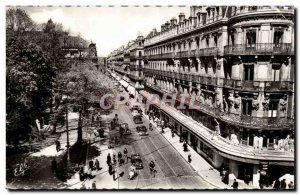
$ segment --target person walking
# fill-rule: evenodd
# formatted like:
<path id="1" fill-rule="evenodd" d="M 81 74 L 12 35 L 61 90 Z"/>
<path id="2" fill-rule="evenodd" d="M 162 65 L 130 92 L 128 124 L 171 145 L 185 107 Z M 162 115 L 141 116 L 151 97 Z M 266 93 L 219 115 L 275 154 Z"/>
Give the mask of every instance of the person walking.
<path id="1" fill-rule="evenodd" d="M 118 162 L 120 166 L 122 163 L 121 164 L 122 154 L 119 150 L 118 155 Z"/>
<path id="2" fill-rule="evenodd" d="M 238 185 L 239 185 L 237 181 L 236 180 L 235 178 L 232 186 L 233 188 L 234 189 L 238 189 Z"/>
<path id="3" fill-rule="evenodd" d="M 287 185 L 286 184 L 286 179 L 283 179 L 280 184 L 280 188 L 282 189 L 286 189 Z"/>
<path id="4" fill-rule="evenodd" d="M 116 156 L 117 155 L 113 154 L 113 163 L 115 166 L 117 161 L 116 160 Z"/>
<path id="5" fill-rule="evenodd" d="M 93 172 L 94 167 L 94 163 L 93 160 L 90 160 L 89 163 L 89 170 L 90 168 Z"/>
<path id="6" fill-rule="evenodd" d="M 280 183 L 279 179 L 277 179 L 274 184 L 273 189 L 279 189 L 280 187 Z"/>
<path id="7" fill-rule="evenodd" d="M 58 139 L 56 142 L 56 150 L 58 153 L 61 149 L 61 145 Z"/>
<path id="8" fill-rule="evenodd" d="M 289 181 L 291 182 L 288 184 L 289 189 L 294 189 L 294 185 L 293 181 Z"/>
<path id="9" fill-rule="evenodd" d="M 157 172 L 155 169 L 155 164 L 152 159 L 149 164 L 150 171 L 150 175 L 154 174 L 153 175 L 154 178 L 155 176 L 156 171 Z"/>
<path id="10" fill-rule="evenodd" d="M 126 164 L 128 161 L 128 155 L 127 157 L 128 153 L 127 148 L 124 148 L 123 152 L 124 154 L 124 159 L 126 160 Z"/>
<path id="11" fill-rule="evenodd" d="M 112 161 L 111 162 L 111 157 L 109 152 L 107 156 L 107 162 L 106 160 L 108 166 L 109 165 L 110 165 Z"/>
<path id="12" fill-rule="evenodd" d="M 96 170 L 98 171 L 102 169 L 100 166 L 100 163 L 98 159 L 96 159 L 94 165 Z"/>
<path id="13" fill-rule="evenodd" d="M 183 147 L 184 152 L 187 152 L 188 150 L 187 144 L 184 140 Z"/>

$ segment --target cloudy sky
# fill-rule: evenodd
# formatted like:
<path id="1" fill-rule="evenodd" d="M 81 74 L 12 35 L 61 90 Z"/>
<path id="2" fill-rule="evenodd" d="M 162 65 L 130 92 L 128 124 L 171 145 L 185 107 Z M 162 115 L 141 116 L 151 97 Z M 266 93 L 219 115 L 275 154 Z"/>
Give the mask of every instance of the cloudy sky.
<path id="1" fill-rule="evenodd" d="M 105 56 L 115 49 L 131 40 L 135 39 L 140 31 L 145 36 L 155 27 L 160 31 L 160 25 L 173 17 L 178 18 L 179 13 L 183 12 L 189 18 L 189 7 L 115 7 L 111 7 L 105 6 L 107 7 L 21 7 L 26 10 L 35 22 L 40 23 L 47 22 L 47 20 L 51 18 L 55 22 L 62 23 L 65 28 L 70 30 L 75 35 L 81 34 L 80 35 L 87 40 L 95 42 L 97 44 L 98 56 Z"/>

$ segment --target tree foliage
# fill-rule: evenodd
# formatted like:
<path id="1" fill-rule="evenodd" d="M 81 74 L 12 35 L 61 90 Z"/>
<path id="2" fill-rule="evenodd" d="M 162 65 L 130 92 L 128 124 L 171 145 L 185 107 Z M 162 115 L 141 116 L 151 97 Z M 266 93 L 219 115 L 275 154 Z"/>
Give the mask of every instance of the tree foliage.
<path id="1" fill-rule="evenodd" d="M 6 64 L 7 68 L 6 77 L 6 87 L 7 117 L 8 125 L 7 129 L 11 132 L 8 132 L 7 138 L 22 139 L 28 138 L 28 134 L 31 130 L 30 126 L 34 124 L 35 119 L 40 118 L 42 114 L 48 106 L 47 104 L 51 95 L 52 83 L 54 75 L 54 72 L 51 66 L 51 61 L 48 55 L 44 53 L 40 47 L 35 44 L 28 41 L 20 36 L 9 36 L 6 45 Z M 15 136 L 10 137 L 11 133 Z"/>
<path id="2" fill-rule="evenodd" d="M 15 9 L 16 8 L 9 8 L 6 12 L 6 27 L 8 30 L 15 31 L 19 32 L 30 31 L 34 30 L 35 26 L 34 22 L 32 20 L 26 12 L 26 11 L 23 10 L 19 8 Z"/>

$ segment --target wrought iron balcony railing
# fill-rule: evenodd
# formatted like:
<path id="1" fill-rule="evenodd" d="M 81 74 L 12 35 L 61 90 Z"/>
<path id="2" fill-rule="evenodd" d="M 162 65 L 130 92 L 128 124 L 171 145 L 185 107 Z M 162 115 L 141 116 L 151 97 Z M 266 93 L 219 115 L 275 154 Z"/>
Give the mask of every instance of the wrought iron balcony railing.
<path id="1" fill-rule="evenodd" d="M 283 43 L 279 44 L 269 43 L 257 43 L 255 44 L 244 44 L 228 45 L 224 47 L 224 54 L 227 55 L 294 55 L 294 51 L 292 47 L 291 43 Z"/>

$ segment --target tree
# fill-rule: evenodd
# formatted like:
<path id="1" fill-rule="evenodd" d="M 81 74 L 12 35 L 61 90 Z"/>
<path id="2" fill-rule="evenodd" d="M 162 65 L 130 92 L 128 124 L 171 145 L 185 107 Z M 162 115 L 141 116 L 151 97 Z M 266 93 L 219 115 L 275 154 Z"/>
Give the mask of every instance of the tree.
<path id="1" fill-rule="evenodd" d="M 52 83 L 54 74 L 49 56 L 44 53 L 40 47 L 33 43 L 29 42 L 21 36 L 9 36 L 6 44 L 6 64 L 7 68 L 6 77 L 6 95 L 7 111 L 6 109 L 8 125 L 7 129 L 10 136 L 7 136 L 9 142 L 13 141 L 15 145 L 19 139 L 24 140 L 28 138 L 32 128 L 31 126 L 35 126 L 35 120 L 39 118 L 44 112 L 48 106 L 49 99 L 51 96 Z"/>
<path id="2" fill-rule="evenodd" d="M 80 144 L 82 143 L 82 131 L 84 118 L 87 116 L 87 110 L 92 102 L 94 101 L 94 97 L 97 96 L 99 100 L 105 94 L 113 91 L 105 80 L 108 80 L 104 74 L 100 73 L 96 69 L 93 63 L 89 62 L 84 62 L 78 66 L 74 66 L 65 74 L 66 82 L 66 86 L 67 92 L 70 97 L 72 106 L 77 106 L 79 107 L 78 111 L 79 115 L 78 124 L 78 132 L 77 143 Z"/>
<path id="3" fill-rule="evenodd" d="M 26 11 L 23 10 L 19 8 L 15 9 L 13 8 L 9 8 L 6 12 L 6 28 L 9 30 L 19 32 L 31 31 L 34 30 L 35 26 L 34 22 L 32 20 L 26 12 Z"/>

